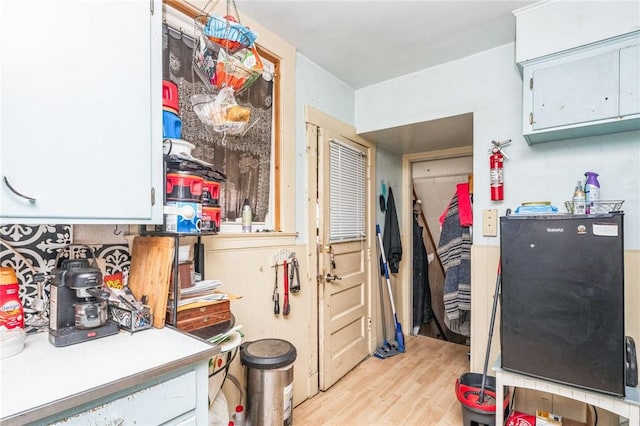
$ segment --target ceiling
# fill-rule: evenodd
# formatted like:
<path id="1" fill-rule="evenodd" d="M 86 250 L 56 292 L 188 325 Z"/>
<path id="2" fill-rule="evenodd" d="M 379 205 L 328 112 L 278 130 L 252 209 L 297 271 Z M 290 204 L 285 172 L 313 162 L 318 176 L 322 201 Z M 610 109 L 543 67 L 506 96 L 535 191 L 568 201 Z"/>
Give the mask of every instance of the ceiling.
<path id="1" fill-rule="evenodd" d="M 535 2 L 530 0 L 424 0 L 418 1 L 396 0 L 345 0 L 341 1 L 313 0 L 236 0 L 241 18 L 244 13 L 296 48 L 298 52 L 356 90 L 383 81 L 388 80 L 511 42 L 515 41 L 515 19 L 511 11 Z M 403 154 L 472 144 L 472 115 L 454 117 L 452 123 L 445 119 L 427 123 L 419 123 L 364 134 L 368 139 L 396 153 Z"/>

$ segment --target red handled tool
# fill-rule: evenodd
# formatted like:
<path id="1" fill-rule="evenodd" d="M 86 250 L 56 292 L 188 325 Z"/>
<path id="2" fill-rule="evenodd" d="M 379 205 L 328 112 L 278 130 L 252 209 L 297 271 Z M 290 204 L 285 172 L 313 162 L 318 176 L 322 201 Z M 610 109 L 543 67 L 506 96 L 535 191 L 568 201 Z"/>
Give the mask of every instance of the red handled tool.
<path id="1" fill-rule="evenodd" d="M 284 316 L 288 316 L 290 312 L 289 295 L 289 281 L 288 266 L 286 258 L 283 262 L 284 272 L 284 299 L 282 312 Z"/>

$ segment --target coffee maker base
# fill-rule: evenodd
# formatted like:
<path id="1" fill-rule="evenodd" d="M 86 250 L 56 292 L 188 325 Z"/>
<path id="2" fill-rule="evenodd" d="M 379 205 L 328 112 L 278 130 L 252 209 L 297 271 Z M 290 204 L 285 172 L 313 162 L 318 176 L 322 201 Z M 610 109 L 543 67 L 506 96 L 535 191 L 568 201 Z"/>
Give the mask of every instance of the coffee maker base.
<path id="1" fill-rule="evenodd" d="M 119 332 L 119 327 L 118 323 L 112 320 L 108 320 L 103 326 L 89 329 L 79 329 L 73 326 L 49 331 L 49 340 L 55 347 L 62 347 L 116 334 Z"/>

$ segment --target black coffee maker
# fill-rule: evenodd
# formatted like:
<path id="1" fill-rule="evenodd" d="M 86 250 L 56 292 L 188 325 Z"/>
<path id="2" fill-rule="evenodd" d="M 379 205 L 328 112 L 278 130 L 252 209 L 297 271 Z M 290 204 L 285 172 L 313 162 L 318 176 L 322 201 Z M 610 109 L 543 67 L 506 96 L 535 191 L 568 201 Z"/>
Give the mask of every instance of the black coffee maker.
<path id="1" fill-rule="evenodd" d="M 49 339 L 54 346 L 62 347 L 115 334 L 120 330 L 118 324 L 108 318 L 108 304 L 109 292 L 103 288 L 103 279 L 102 274 L 98 268 L 90 264 L 88 260 L 82 259 L 71 259 L 62 261 L 61 265 L 52 272 L 53 280 L 51 285 L 50 306 Z"/>

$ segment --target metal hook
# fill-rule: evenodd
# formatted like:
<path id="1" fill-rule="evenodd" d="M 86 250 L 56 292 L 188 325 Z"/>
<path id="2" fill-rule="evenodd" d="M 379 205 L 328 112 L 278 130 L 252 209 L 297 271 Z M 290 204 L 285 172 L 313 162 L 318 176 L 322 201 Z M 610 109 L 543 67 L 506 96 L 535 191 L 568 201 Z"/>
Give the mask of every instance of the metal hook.
<path id="1" fill-rule="evenodd" d="M 115 234 L 113 235 L 121 235 L 122 233 L 123 232 L 118 230 L 118 225 L 115 225 L 115 228 L 113 233 Z"/>

